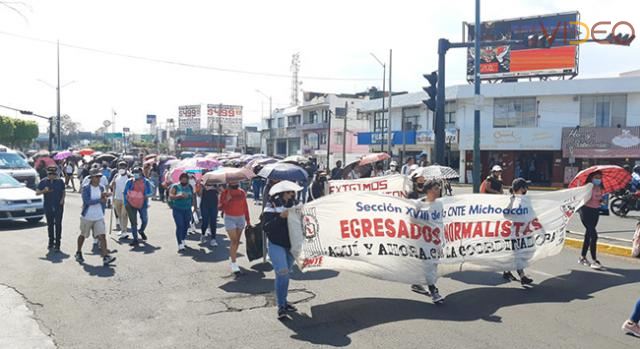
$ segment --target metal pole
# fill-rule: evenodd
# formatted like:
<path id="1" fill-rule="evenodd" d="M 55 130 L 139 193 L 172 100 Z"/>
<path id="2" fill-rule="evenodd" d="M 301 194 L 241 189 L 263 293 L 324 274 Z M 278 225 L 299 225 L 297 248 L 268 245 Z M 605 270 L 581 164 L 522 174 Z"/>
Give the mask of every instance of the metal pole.
<path id="1" fill-rule="evenodd" d="M 383 64 L 383 75 L 382 96 L 382 111 L 381 115 L 380 132 L 381 139 L 380 142 L 381 149 L 379 150 L 384 153 L 384 124 L 385 116 L 384 118 L 385 108 L 385 99 L 386 77 L 386 64 Z"/>
<path id="2" fill-rule="evenodd" d="M 406 133 L 405 126 L 405 113 L 403 109 L 401 112 L 401 128 L 403 145 L 402 146 L 401 160 L 401 164 L 404 163 L 406 154 L 406 136 L 405 131 Z"/>
<path id="3" fill-rule="evenodd" d="M 60 97 L 60 65 L 59 44 L 59 40 L 57 43 L 57 85 L 56 89 L 57 103 L 57 149 L 60 150 L 62 142 L 61 141 L 62 137 L 61 136 L 61 117 L 60 110 L 61 106 Z"/>
<path id="4" fill-rule="evenodd" d="M 49 120 L 49 135 L 48 150 L 51 152 L 53 149 L 53 117 L 50 117 Z"/>
<path id="5" fill-rule="evenodd" d="M 343 146 L 343 156 L 342 158 L 343 164 L 346 164 L 346 142 L 347 136 L 346 138 L 347 130 L 347 122 L 348 106 L 348 102 L 345 102 L 345 113 L 344 120 L 343 139 L 342 138 Z"/>
<path id="6" fill-rule="evenodd" d="M 392 133 L 391 129 L 392 123 L 392 117 L 391 113 L 392 109 L 392 48 L 389 51 L 389 96 L 388 101 L 389 99 L 388 108 L 389 109 L 388 116 L 388 147 L 389 155 L 392 156 Z"/>
<path id="7" fill-rule="evenodd" d="M 329 108 L 328 127 L 327 125 L 328 130 L 327 137 L 327 169 L 330 169 L 330 148 L 331 122 L 332 112 Z"/>
<path id="8" fill-rule="evenodd" d="M 435 162 L 440 165 L 444 165 L 444 155 L 445 142 L 444 121 L 445 93 L 445 63 L 446 53 L 449 47 L 449 40 L 440 38 L 438 42 L 438 77 L 436 102 L 435 125 Z"/>
<path id="9" fill-rule="evenodd" d="M 218 137 L 219 153 L 222 153 L 223 151 L 223 146 L 222 141 L 223 143 L 222 136 L 222 120 L 221 118 L 222 104 L 219 104 L 218 115 L 218 122 L 219 120 L 218 127 Z"/>
<path id="10" fill-rule="evenodd" d="M 272 96 L 269 96 L 269 112 L 271 121 L 271 125 L 270 134 L 272 146 L 272 154 L 275 155 L 275 150 L 276 146 L 275 137 L 273 132 L 273 128 L 277 125 L 274 125 L 275 119 L 274 121 L 273 117 Z"/>
<path id="11" fill-rule="evenodd" d="M 481 168 L 480 143 L 480 110 L 481 106 L 479 105 L 480 95 L 480 40 L 481 36 L 480 7 L 480 0 L 476 0 L 475 3 L 476 9 L 474 31 L 474 99 L 474 138 L 472 180 L 473 178 L 473 192 L 478 194 L 481 181 Z"/>

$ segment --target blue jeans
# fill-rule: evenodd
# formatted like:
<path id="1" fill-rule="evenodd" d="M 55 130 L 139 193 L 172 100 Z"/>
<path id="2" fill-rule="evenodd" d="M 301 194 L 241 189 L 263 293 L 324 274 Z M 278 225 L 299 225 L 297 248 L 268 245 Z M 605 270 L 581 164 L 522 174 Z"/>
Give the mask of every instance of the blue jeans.
<path id="1" fill-rule="evenodd" d="M 210 227 L 212 235 L 212 239 L 216 238 L 217 221 L 218 211 L 217 207 L 200 207 L 202 216 L 201 227 L 202 235 L 204 236 L 208 227 Z"/>
<path id="2" fill-rule="evenodd" d="M 259 201 L 261 197 L 261 193 L 263 189 L 263 183 L 260 181 L 256 181 L 252 183 L 254 197 L 254 201 Z"/>
<path id="3" fill-rule="evenodd" d="M 275 283 L 276 303 L 279 308 L 286 306 L 289 282 L 289 275 L 294 262 L 294 259 L 289 250 L 279 245 L 273 243 L 269 241 L 268 246 L 268 253 L 275 272 Z"/>
<path id="4" fill-rule="evenodd" d="M 178 209 L 174 208 L 173 210 L 172 208 L 174 221 L 176 225 L 176 236 L 178 244 L 180 244 L 185 240 L 187 235 L 187 231 L 191 221 L 192 213 L 190 209 L 185 210 L 183 209 Z"/>
<path id="5" fill-rule="evenodd" d="M 144 233 L 148 222 L 148 208 L 143 206 L 143 207 L 138 209 L 131 206 L 127 204 L 126 208 L 128 216 L 130 221 L 132 234 L 135 241 L 138 239 L 138 232 Z M 140 214 L 141 224 L 139 230 L 137 224 L 137 218 L 138 214 Z"/>
<path id="6" fill-rule="evenodd" d="M 640 322 L 640 298 L 636 303 L 634 311 L 631 316 L 630 320 L 636 323 Z"/>

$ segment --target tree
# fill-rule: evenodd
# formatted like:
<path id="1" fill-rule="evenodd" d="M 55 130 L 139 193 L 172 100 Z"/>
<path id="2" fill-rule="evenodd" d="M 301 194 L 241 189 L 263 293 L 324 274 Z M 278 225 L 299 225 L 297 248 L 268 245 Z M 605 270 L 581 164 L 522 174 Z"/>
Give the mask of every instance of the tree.
<path id="1" fill-rule="evenodd" d="M 17 119 L 13 120 L 14 124 L 13 136 L 12 147 L 22 147 L 27 146 L 38 136 L 39 132 L 38 126 L 36 122 L 27 120 Z"/>
<path id="2" fill-rule="evenodd" d="M 74 122 L 70 116 L 65 114 L 61 116 L 61 131 L 63 136 L 68 137 L 72 137 L 78 134 L 80 126 L 80 122 Z"/>
<path id="3" fill-rule="evenodd" d="M 4 144 L 8 144 L 12 142 L 15 128 L 13 119 L 5 116 L 0 116 L 0 143 Z"/>

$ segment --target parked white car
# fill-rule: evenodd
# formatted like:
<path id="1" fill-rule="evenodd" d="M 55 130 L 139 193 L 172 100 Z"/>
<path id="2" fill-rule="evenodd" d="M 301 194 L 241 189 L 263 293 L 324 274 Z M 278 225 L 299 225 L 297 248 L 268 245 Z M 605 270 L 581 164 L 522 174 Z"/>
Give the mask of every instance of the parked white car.
<path id="1" fill-rule="evenodd" d="M 34 190 L 27 188 L 25 184 L 19 182 L 11 176 L 4 173 L 0 173 L 0 221 L 4 221 L 20 219 L 25 219 L 30 223 L 36 223 L 42 220 L 44 213 L 44 203 L 42 196 L 37 196 Z"/>

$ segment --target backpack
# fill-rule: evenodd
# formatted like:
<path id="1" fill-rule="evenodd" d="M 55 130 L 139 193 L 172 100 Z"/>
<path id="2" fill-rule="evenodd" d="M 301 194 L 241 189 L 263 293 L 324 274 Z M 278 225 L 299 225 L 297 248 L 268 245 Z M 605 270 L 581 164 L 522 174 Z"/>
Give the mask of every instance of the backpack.
<path id="1" fill-rule="evenodd" d="M 145 188 L 145 184 L 143 180 L 142 185 L 142 190 L 140 191 L 140 187 L 139 182 L 133 180 L 133 185 L 131 189 L 127 193 L 127 203 L 134 208 L 139 209 L 143 207 L 145 198 L 144 194 Z"/>

